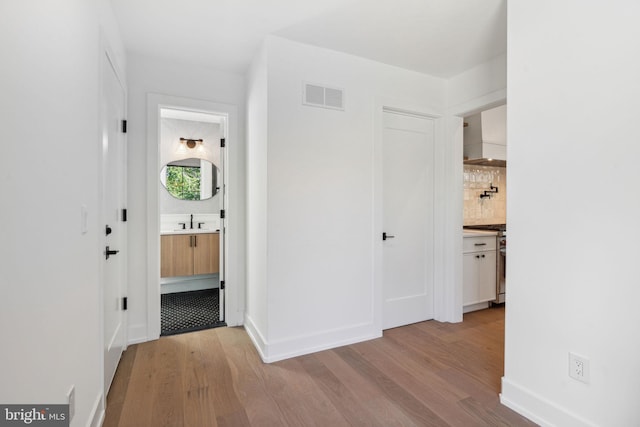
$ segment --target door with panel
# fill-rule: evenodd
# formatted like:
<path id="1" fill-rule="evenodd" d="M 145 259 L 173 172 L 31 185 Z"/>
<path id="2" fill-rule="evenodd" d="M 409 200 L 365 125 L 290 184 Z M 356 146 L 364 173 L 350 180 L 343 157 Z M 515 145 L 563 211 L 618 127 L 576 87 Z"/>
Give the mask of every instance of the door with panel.
<path id="1" fill-rule="evenodd" d="M 226 269 L 227 265 L 226 262 L 227 236 L 226 231 L 228 198 L 229 196 L 226 184 L 228 181 L 229 172 L 227 168 L 227 139 L 228 117 L 222 117 L 220 123 L 220 136 L 221 134 L 219 157 L 220 161 L 221 179 L 219 183 L 220 198 L 221 204 L 220 208 L 221 210 L 218 239 L 218 258 L 219 284 L 219 320 L 222 322 L 226 321 L 226 300 L 227 290 Z"/>
<path id="2" fill-rule="evenodd" d="M 434 177 L 434 120 L 426 117 L 386 110 L 383 114 L 382 169 L 383 216 L 383 307 L 382 318 L 383 330 L 433 318 L 433 265 L 434 249 L 433 245 Z"/>
<path id="3" fill-rule="evenodd" d="M 102 271 L 104 370 L 104 390 L 106 396 L 126 342 L 125 304 L 126 286 L 126 255 L 124 251 L 126 243 L 126 216 L 125 212 L 126 196 L 126 154 L 123 121 L 125 117 L 125 97 L 124 88 L 119 79 L 108 54 L 105 51 L 102 62 L 101 131 L 101 208 L 104 221 L 104 247 Z"/>

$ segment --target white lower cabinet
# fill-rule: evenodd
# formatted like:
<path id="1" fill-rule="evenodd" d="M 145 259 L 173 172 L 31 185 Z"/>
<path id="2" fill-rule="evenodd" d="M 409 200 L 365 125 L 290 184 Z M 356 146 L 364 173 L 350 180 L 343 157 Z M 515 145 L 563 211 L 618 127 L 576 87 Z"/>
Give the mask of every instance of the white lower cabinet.
<path id="1" fill-rule="evenodd" d="M 496 236 L 488 236 L 486 237 L 464 237 L 464 243 L 463 266 L 463 306 L 470 306 L 476 304 L 485 303 L 496 299 L 496 271 L 497 265 Z"/>

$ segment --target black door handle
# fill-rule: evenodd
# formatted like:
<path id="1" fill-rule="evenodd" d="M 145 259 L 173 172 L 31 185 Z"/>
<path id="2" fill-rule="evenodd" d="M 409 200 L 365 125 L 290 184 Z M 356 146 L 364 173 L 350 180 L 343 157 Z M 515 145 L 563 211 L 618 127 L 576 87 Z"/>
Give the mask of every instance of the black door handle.
<path id="1" fill-rule="evenodd" d="M 109 259 L 110 256 L 119 253 L 119 250 L 110 250 L 109 246 L 106 246 L 105 254 L 105 258 L 108 259 Z"/>
<path id="2" fill-rule="evenodd" d="M 382 240 L 384 241 L 388 239 L 395 238 L 395 236 L 393 235 L 387 235 L 386 231 L 385 233 L 384 231 L 382 234 Z"/>

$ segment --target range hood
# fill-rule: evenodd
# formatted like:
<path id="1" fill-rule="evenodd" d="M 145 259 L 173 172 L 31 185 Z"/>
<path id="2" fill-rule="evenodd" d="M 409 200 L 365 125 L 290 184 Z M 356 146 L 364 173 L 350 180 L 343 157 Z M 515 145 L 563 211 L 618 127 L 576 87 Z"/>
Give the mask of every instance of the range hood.
<path id="1" fill-rule="evenodd" d="M 503 105 L 465 118 L 464 137 L 464 164 L 482 165 L 491 166 L 506 166 L 506 105 Z"/>

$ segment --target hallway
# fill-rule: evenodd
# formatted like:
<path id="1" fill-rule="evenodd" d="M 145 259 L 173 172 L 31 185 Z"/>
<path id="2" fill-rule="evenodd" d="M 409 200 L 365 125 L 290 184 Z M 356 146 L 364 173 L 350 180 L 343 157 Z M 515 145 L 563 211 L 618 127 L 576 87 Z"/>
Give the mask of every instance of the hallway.
<path id="1" fill-rule="evenodd" d="M 220 328 L 173 336 L 132 346 L 125 352 L 109 395 L 105 426 L 281 426 L 343 426 L 351 425 L 374 426 L 404 425 L 429 426 L 529 426 L 535 425 L 499 403 L 500 379 L 503 373 L 504 308 L 495 308 L 466 314 L 463 323 L 449 324 L 432 321 L 419 323 L 386 331 L 383 338 L 338 348 L 269 364 L 263 364 L 243 328 Z"/>

